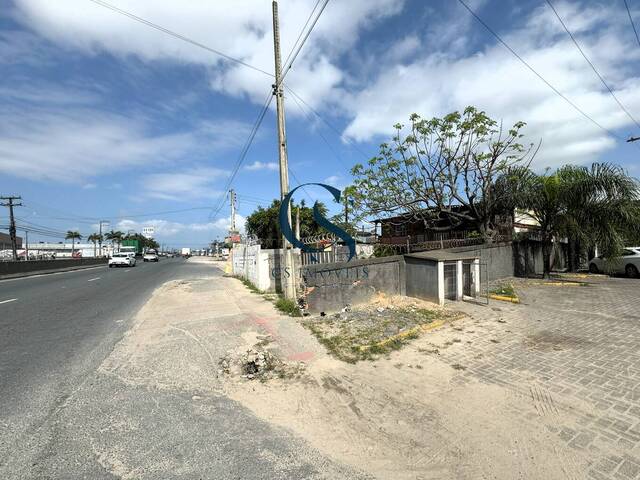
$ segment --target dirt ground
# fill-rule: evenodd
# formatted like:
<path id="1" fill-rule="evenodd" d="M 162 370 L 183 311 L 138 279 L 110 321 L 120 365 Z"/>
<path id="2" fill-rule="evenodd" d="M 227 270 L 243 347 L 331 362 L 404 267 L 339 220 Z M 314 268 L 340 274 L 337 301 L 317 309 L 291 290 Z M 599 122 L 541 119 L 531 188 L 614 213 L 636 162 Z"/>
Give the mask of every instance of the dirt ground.
<path id="1" fill-rule="evenodd" d="M 140 313 L 138 323 L 102 367 L 102 371 L 123 380 L 196 395 L 224 395 L 246 406 L 259 418 L 292 432 L 332 459 L 380 479 L 517 479 L 584 479 L 590 460 L 560 440 L 551 427 L 576 410 L 589 408 L 578 400 L 556 404 L 541 391 L 537 402 L 532 402 L 529 394 L 461 375 L 468 366 L 442 360 L 442 352 L 462 352 L 480 338 L 495 334 L 497 339 L 510 336 L 509 324 L 501 320 L 500 310 L 475 318 L 472 307 L 466 315 L 425 333 L 399 350 L 374 360 L 350 364 L 334 359 L 296 319 L 279 315 L 268 301 L 249 292 L 237 279 L 216 277 L 225 287 L 218 294 L 198 287 L 199 283 L 170 283 L 158 290 Z M 229 352 L 252 348 L 266 334 L 270 336 L 269 349 L 286 361 L 305 362 L 304 374 L 299 378 L 274 378 L 264 382 L 220 374 L 219 359 Z M 536 421 L 523 426 L 523 416 L 536 416 Z M 547 409 L 550 415 L 538 416 L 538 409 Z"/>

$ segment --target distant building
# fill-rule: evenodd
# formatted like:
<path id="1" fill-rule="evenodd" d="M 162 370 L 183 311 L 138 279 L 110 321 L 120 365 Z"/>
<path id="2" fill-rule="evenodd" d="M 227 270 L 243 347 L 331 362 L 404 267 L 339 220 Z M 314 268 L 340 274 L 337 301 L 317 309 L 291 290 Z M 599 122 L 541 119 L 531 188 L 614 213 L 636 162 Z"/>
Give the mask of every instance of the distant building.
<path id="1" fill-rule="evenodd" d="M 11 250 L 12 248 L 11 239 L 9 234 L 1 233 L 0 234 L 0 250 Z M 17 237 L 17 248 L 22 248 L 22 239 L 21 237 Z"/>

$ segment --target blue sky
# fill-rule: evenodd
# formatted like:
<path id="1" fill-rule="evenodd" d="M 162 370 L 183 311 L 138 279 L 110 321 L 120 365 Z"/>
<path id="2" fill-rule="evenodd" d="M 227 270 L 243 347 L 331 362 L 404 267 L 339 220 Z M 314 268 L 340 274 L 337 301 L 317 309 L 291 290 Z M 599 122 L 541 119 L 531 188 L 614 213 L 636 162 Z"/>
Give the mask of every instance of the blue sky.
<path id="1" fill-rule="evenodd" d="M 0 193 L 22 195 L 25 206 L 16 211 L 20 224 L 45 226 L 55 230 L 77 229 L 86 235 L 96 230 L 97 219 L 110 219 L 111 228 L 140 230 L 143 225 L 155 225 L 159 242 L 175 246 L 199 246 L 224 235 L 229 222 L 227 206 L 212 216 L 225 194 L 223 188 L 272 83 L 271 78 L 126 18 L 91 1 L 0 0 Z M 389 137 L 393 123 L 405 121 L 413 111 L 428 117 L 474 105 L 508 124 L 523 119 L 527 142 L 543 142 L 534 167 L 540 169 L 565 163 L 616 162 L 638 175 L 638 148 L 612 136 L 582 116 L 496 42 L 457 1 L 331 0 L 287 78 L 286 84 L 338 131 L 328 127 L 288 93 L 286 101 L 291 186 L 300 182 L 326 182 L 341 187 L 349 183 L 348 168 L 377 152 L 377 145 Z M 577 50 L 548 6 L 542 1 L 469 1 L 470 6 L 545 78 L 598 123 L 621 138 L 640 134 L 640 129 L 618 106 Z M 270 0 L 223 1 L 109 0 L 112 4 L 272 73 L 273 69 Z M 631 115 L 640 119 L 640 51 L 622 0 L 610 2 L 552 2 L 589 57 Z M 270 110 L 232 186 L 238 194 L 240 219 L 278 195 L 277 146 L 274 109 Z M 280 0 L 283 52 L 286 56 L 313 7 L 315 0 Z M 640 2 L 630 1 L 633 16 L 640 27 Z M 328 201 L 326 193 L 309 188 L 312 198 Z M 6 212 L 0 212 L 0 225 L 6 222 Z"/>

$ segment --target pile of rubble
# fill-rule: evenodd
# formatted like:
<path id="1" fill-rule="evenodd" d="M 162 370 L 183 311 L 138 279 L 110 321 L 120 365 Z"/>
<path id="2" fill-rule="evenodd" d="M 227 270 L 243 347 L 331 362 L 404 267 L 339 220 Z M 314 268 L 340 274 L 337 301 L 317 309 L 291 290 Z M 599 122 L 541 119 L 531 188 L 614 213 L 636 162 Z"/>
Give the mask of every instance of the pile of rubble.
<path id="1" fill-rule="evenodd" d="M 258 380 L 265 381 L 276 378 L 300 378 L 304 373 L 306 365 L 302 362 L 284 362 L 272 352 L 257 345 L 255 347 L 239 353 L 237 351 L 229 352 L 220 359 L 218 374 L 233 377 L 238 377 L 250 380 Z"/>

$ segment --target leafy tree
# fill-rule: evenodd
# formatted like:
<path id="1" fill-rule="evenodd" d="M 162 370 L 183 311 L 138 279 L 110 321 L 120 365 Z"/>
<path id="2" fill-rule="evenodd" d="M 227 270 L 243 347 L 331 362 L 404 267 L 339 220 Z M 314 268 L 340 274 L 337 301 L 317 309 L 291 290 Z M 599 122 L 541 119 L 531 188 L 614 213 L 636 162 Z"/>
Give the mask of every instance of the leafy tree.
<path id="1" fill-rule="evenodd" d="M 363 215 L 371 216 L 388 215 L 406 215 L 406 221 L 421 221 L 428 231 L 447 231 L 463 225 L 475 227 L 487 240 L 492 240 L 496 229 L 496 217 L 500 212 L 501 202 L 494 187 L 497 179 L 512 167 L 529 164 L 533 151 L 519 143 L 524 122 L 518 122 L 505 132 L 501 125 L 474 107 L 468 107 L 462 112 L 453 112 L 441 118 L 424 119 L 416 114 L 410 116 L 410 125 L 406 131 L 401 123 L 394 126 L 396 131 L 391 143 L 382 143 L 380 153 L 365 165 L 358 164 L 351 170 L 356 179 L 353 186 L 354 203 L 359 206 Z"/>
<path id="2" fill-rule="evenodd" d="M 273 200 L 270 206 L 266 208 L 260 206 L 251 214 L 246 218 L 246 230 L 248 234 L 258 238 L 263 248 L 280 248 L 282 243 L 282 235 L 278 218 L 281 200 Z M 306 206 L 303 199 L 297 206 L 293 201 L 291 202 L 292 222 L 292 227 L 295 232 L 295 223 L 296 213 L 299 209 L 300 215 L 300 234 L 301 238 L 316 235 L 322 232 L 321 227 L 317 224 L 313 218 L 313 209 Z M 325 205 L 318 201 L 318 206 L 321 214 L 326 216 L 327 210 Z"/>
<path id="3" fill-rule="evenodd" d="M 124 236 L 124 233 L 120 231 L 116 231 L 112 230 L 110 232 L 105 233 L 105 238 L 111 242 L 113 247 L 115 248 L 116 243 L 119 247 Z"/>
<path id="4" fill-rule="evenodd" d="M 68 230 L 65 236 L 65 239 L 71 239 L 72 241 L 72 257 L 74 256 L 75 252 L 75 241 L 78 240 L 82 239 L 82 235 L 77 231 L 74 231 Z"/>
<path id="5" fill-rule="evenodd" d="M 98 256 L 97 255 L 97 251 L 96 253 L 97 247 L 97 243 L 102 241 L 103 237 L 103 236 L 98 233 L 94 233 L 88 236 L 88 240 L 94 244 L 94 257 Z"/>
<path id="6" fill-rule="evenodd" d="M 125 235 L 123 239 L 128 240 L 137 240 L 143 249 L 159 249 L 159 243 L 153 239 L 148 238 L 143 235 L 139 233 L 129 234 Z"/>
<path id="7" fill-rule="evenodd" d="M 564 166 L 552 173 L 547 172 L 539 175 L 532 172 L 520 172 L 508 178 L 505 184 L 511 184 L 511 192 L 513 204 L 521 208 L 524 213 L 540 224 L 543 246 L 543 268 L 545 279 L 550 275 L 553 239 L 568 238 L 570 244 L 588 247 L 598 246 L 605 256 L 612 257 L 619 254 L 627 240 L 640 232 L 640 209 L 638 201 L 640 192 L 638 181 L 628 175 L 621 167 L 606 163 L 594 163 L 591 167 L 575 166 Z"/>

